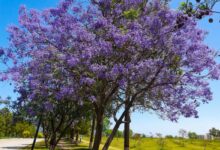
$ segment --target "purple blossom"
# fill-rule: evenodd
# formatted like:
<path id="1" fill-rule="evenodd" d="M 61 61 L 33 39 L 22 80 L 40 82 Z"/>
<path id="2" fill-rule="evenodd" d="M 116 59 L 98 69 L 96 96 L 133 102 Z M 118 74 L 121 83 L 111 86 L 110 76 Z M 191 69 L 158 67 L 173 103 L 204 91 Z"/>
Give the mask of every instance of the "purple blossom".
<path id="1" fill-rule="evenodd" d="M 80 61 L 76 58 L 73 57 L 67 60 L 68 64 L 72 67 L 76 66 L 79 62 Z"/>
<path id="2" fill-rule="evenodd" d="M 165 6 L 158 0 L 153 1 L 142 10 L 137 9 L 144 12 L 136 16 L 134 20 L 122 17 L 125 10 L 135 10 L 140 6 L 141 0 L 127 0 L 123 3 L 119 3 L 113 6 L 113 0 L 100 0 L 96 6 L 92 5 L 85 7 L 79 7 L 71 0 L 64 0 L 57 8 L 47 9 L 41 13 L 37 11 L 27 11 L 25 7 L 20 8 L 19 26 L 9 27 L 10 45 L 8 49 L 0 52 L 0 56 L 4 55 L 7 63 L 11 65 L 7 72 L 8 76 L 1 75 L 1 79 L 6 80 L 8 77 L 16 82 L 17 88 L 24 87 L 31 91 L 26 93 L 29 100 L 35 100 L 44 106 L 51 109 L 52 107 L 48 100 L 52 98 L 55 102 L 59 103 L 67 99 L 72 102 L 73 98 L 78 104 L 84 104 L 84 99 L 97 103 L 97 98 L 104 96 L 110 91 L 112 87 L 118 87 L 109 99 L 109 104 L 114 104 L 114 96 L 121 91 L 126 89 L 128 85 L 131 86 L 133 92 L 140 91 L 139 98 L 136 100 L 142 100 L 152 105 L 162 117 L 166 117 L 175 122 L 181 114 L 186 117 L 192 116 L 197 117 L 197 113 L 196 109 L 199 102 L 207 102 L 211 100 L 212 96 L 207 79 L 213 79 L 214 80 L 219 79 L 219 68 L 218 64 L 215 60 L 215 50 L 209 48 L 203 41 L 205 37 L 206 33 L 198 28 L 195 20 L 188 18 L 183 27 L 176 29 L 176 23 L 179 17 L 184 15 Z M 45 102 L 38 100 L 38 97 L 45 99 Z M 148 89 L 141 91 L 143 87 L 148 87 Z M 11 62 L 17 62 L 12 65 Z"/>
<path id="3" fill-rule="evenodd" d="M 53 104 L 47 101 L 47 102 L 44 103 L 44 109 L 47 111 L 52 111 L 54 107 L 53 108 Z"/>

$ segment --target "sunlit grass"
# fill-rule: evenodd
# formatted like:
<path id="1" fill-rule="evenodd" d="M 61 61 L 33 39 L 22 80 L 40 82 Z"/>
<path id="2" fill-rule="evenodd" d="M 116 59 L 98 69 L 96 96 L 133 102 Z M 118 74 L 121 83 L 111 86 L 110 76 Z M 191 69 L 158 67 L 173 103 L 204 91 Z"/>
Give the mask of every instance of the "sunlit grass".
<path id="1" fill-rule="evenodd" d="M 130 139 L 130 150 L 205 150 L 220 150 L 220 141 L 211 141 L 203 140 L 175 139 L 168 139 L 150 138 L 143 138 L 138 140 L 132 139 Z M 83 137 L 83 141 L 77 146 L 69 143 L 68 141 L 63 145 L 64 147 L 69 149 L 70 150 L 89 150 L 88 148 L 89 138 L 87 137 Z M 114 138 L 114 139 L 109 150 L 123 150 L 123 138 Z M 44 142 L 40 142 L 36 144 L 36 150 L 46 150 L 45 145 L 44 147 Z M 100 146 L 100 150 L 103 146 L 104 143 L 107 138 L 103 137 L 102 143 Z M 26 150 L 30 150 L 30 146 L 24 149 Z M 57 150 L 61 150 L 63 148 L 59 147 L 58 146 Z"/>
<path id="2" fill-rule="evenodd" d="M 34 149 L 37 150 L 48 150 L 48 148 L 46 148 L 43 141 L 41 142 L 37 142 Z M 31 149 L 31 145 L 28 146 L 22 149 L 23 150 L 30 150 Z M 57 150 L 59 150 L 58 148 Z"/>

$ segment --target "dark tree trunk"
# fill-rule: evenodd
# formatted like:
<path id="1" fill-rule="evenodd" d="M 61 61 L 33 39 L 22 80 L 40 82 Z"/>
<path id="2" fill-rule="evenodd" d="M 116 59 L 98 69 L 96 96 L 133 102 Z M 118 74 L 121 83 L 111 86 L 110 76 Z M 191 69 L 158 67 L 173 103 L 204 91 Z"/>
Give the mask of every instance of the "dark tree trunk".
<path id="1" fill-rule="evenodd" d="M 94 136 L 95 122 L 95 118 L 96 120 L 95 115 L 93 115 L 92 121 L 91 132 L 90 139 L 89 148 L 92 149 L 93 140 Z"/>
<path id="2" fill-rule="evenodd" d="M 74 141 L 75 132 L 74 128 L 71 128 L 71 129 L 70 133 L 71 131 L 70 136 L 70 141 L 73 145 Z"/>
<path id="3" fill-rule="evenodd" d="M 77 128 L 76 133 L 76 145 L 78 145 L 79 141 L 79 130 Z"/>
<path id="4" fill-rule="evenodd" d="M 120 126 L 120 125 L 123 121 L 123 119 L 125 116 L 128 111 L 129 113 L 129 111 L 132 106 L 133 102 L 134 102 L 136 97 L 138 94 L 135 94 L 132 98 L 127 104 L 127 106 L 126 106 L 124 111 L 121 115 L 119 119 L 117 121 L 113 129 L 111 134 L 108 138 L 102 150 L 108 150 L 109 147 L 117 131 Z"/>
<path id="5" fill-rule="evenodd" d="M 55 150 L 57 144 L 56 140 L 57 142 L 56 137 L 56 133 L 53 133 L 53 134 L 50 140 L 50 149 L 48 150 Z"/>
<path id="6" fill-rule="evenodd" d="M 45 139 L 45 145 L 47 149 L 49 147 L 48 144 L 49 141 L 47 136 L 43 135 L 45 136 L 44 141 Z"/>
<path id="7" fill-rule="evenodd" d="M 55 150 L 56 146 L 57 145 L 50 145 L 50 146 L 49 150 Z"/>
<path id="8" fill-rule="evenodd" d="M 127 111 L 124 111 L 117 122 L 116 123 L 113 129 L 111 134 L 108 138 L 102 150 L 108 150 L 109 147 L 114 137 L 117 132 L 118 129 L 123 121 L 123 119 L 125 115 L 125 112 Z"/>
<path id="9" fill-rule="evenodd" d="M 104 109 L 100 109 L 100 110 L 96 112 L 96 130 L 94 143 L 93 148 L 93 150 L 99 150 L 100 142 L 101 144 L 102 135 L 103 125 Z"/>
<path id="10" fill-rule="evenodd" d="M 35 145 L 38 134 L 41 122 L 42 118 L 43 117 L 40 117 L 37 127 L 36 133 L 35 134 L 34 139 L 31 150 L 34 150 Z"/>
<path id="11" fill-rule="evenodd" d="M 48 148 L 48 144 L 49 138 L 47 130 L 46 129 L 45 130 L 46 126 L 44 122 L 42 122 L 42 126 L 43 130 L 44 140 L 46 148 Z"/>
<path id="12" fill-rule="evenodd" d="M 124 150 L 129 150 L 130 148 L 129 144 L 129 140 L 130 136 L 129 137 L 130 127 L 130 113 L 128 110 L 125 114 L 125 120 L 124 118 L 125 123 L 124 124 Z M 129 102 L 128 100 L 125 104 L 125 107 L 126 109 Z"/>

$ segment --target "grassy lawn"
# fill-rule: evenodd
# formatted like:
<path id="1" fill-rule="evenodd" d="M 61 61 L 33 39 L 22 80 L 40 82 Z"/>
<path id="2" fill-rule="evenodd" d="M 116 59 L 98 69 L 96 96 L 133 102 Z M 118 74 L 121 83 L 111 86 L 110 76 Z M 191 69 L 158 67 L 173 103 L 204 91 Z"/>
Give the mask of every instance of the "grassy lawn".
<path id="1" fill-rule="evenodd" d="M 56 150 L 68 149 L 69 150 L 90 150 L 88 149 L 88 145 L 87 143 L 83 143 L 83 142 L 78 145 L 78 146 L 71 144 L 67 142 L 66 143 L 62 145 L 63 147 L 63 148 L 60 146 L 57 146 Z M 46 148 L 44 143 L 43 141 L 41 142 L 36 143 L 35 150 L 48 150 L 48 148 Z M 31 145 L 29 146 L 22 149 L 23 150 L 29 150 L 31 149 Z"/>
<path id="2" fill-rule="evenodd" d="M 43 141 L 41 142 L 37 142 L 35 146 L 35 150 L 48 150 L 45 146 Z M 22 149 L 23 150 L 30 150 L 31 149 L 31 145 L 29 146 L 28 146 Z"/>
<path id="3" fill-rule="evenodd" d="M 146 139 L 136 140 L 131 139 L 130 144 L 130 149 L 133 150 L 204 150 L 220 150 L 220 142 L 218 141 L 210 141 L 196 140 L 192 141 L 188 140 L 168 139 L 162 139 L 164 140 L 156 139 L 144 138 Z M 122 150 L 123 148 L 123 139 L 118 139 L 116 138 L 113 142 L 111 146 L 116 147 Z M 206 149 L 205 148 L 206 145 Z"/>
<path id="4" fill-rule="evenodd" d="M 131 139 L 130 142 L 130 149 L 133 150 L 205 150 L 220 150 L 220 141 L 214 141 L 194 140 L 189 140 L 169 139 L 162 139 L 164 140 L 153 138 L 146 138 L 138 140 Z M 88 138 L 84 137 L 82 142 L 78 146 L 70 144 L 69 142 L 63 143 L 62 142 L 62 147 L 60 146 L 56 149 L 58 150 L 65 149 L 65 148 L 69 150 L 89 150 L 88 147 Z M 113 141 L 109 150 L 123 150 L 123 139 L 121 138 L 115 138 Z M 36 150 L 46 150 L 45 145 L 44 147 L 44 142 L 41 142 L 36 144 Z M 100 145 L 101 149 L 106 139 L 104 136 L 102 144 Z M 28 147 L 24 150 L 28 150 L 31 148 L 29 147 Z"/>
<path id="5" fill-rule="evenodd" d="M 165 139 L 149 138 L 146 138 L 138 140 L 130 139 L 130 150 L 216 150 L 220 150 L 220 141 L 212 141 L 196 140 L 192 140 L 184 139 L 186 140 L 172 139 Z M 113 142 L 112 142 L 110 150 L 123 150 L 123 138 L 114 138 Z M 104 136 L 102 143 L 103 144 L 106 139 Z M 89 139 L 83 138 L 86 140 L 88 140 Z M 206 149 L 205 148 L 206 145 Z"/>

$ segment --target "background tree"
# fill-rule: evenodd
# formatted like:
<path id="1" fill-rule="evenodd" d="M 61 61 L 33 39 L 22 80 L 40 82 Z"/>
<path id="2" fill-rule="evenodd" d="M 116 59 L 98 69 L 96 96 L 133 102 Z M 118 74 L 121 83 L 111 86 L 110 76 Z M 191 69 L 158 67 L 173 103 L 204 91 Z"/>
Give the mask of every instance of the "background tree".
<path id="1" fill-rule="evenodd" d="M 194 132 L 188 132 L 188 135 L 189 139 L 197 139 L 198 137 L 198 135 Z"/>
<path id="2" fill-rule="evenodd" d="M 0 136 L 3 137 L 9 137 L 13 136 L 13 115 L 8 108 L 4 108 L 0 109 Z"/>
<path id="3" fill-rule="evenodd" d="M 110 129 L 111 123 L 109 118 L 105 117 L 104 119 L 103 126 L 103 131 L 104 135 L 107 135 L 108 134 Z"/>
<path id="4" fill-rule="evenodd" d="M 209 131 L 209 134 L 214 137 L 220 137 L 220 130 L 219 130 L 215 128 L 211 128 Z"/>
<path id="5" fill-rule="evenodd" d="M 183 129 L 180 129 L 179 132 L 179 136 L 184 139 L 187 135 L 187 131 Z"/>

